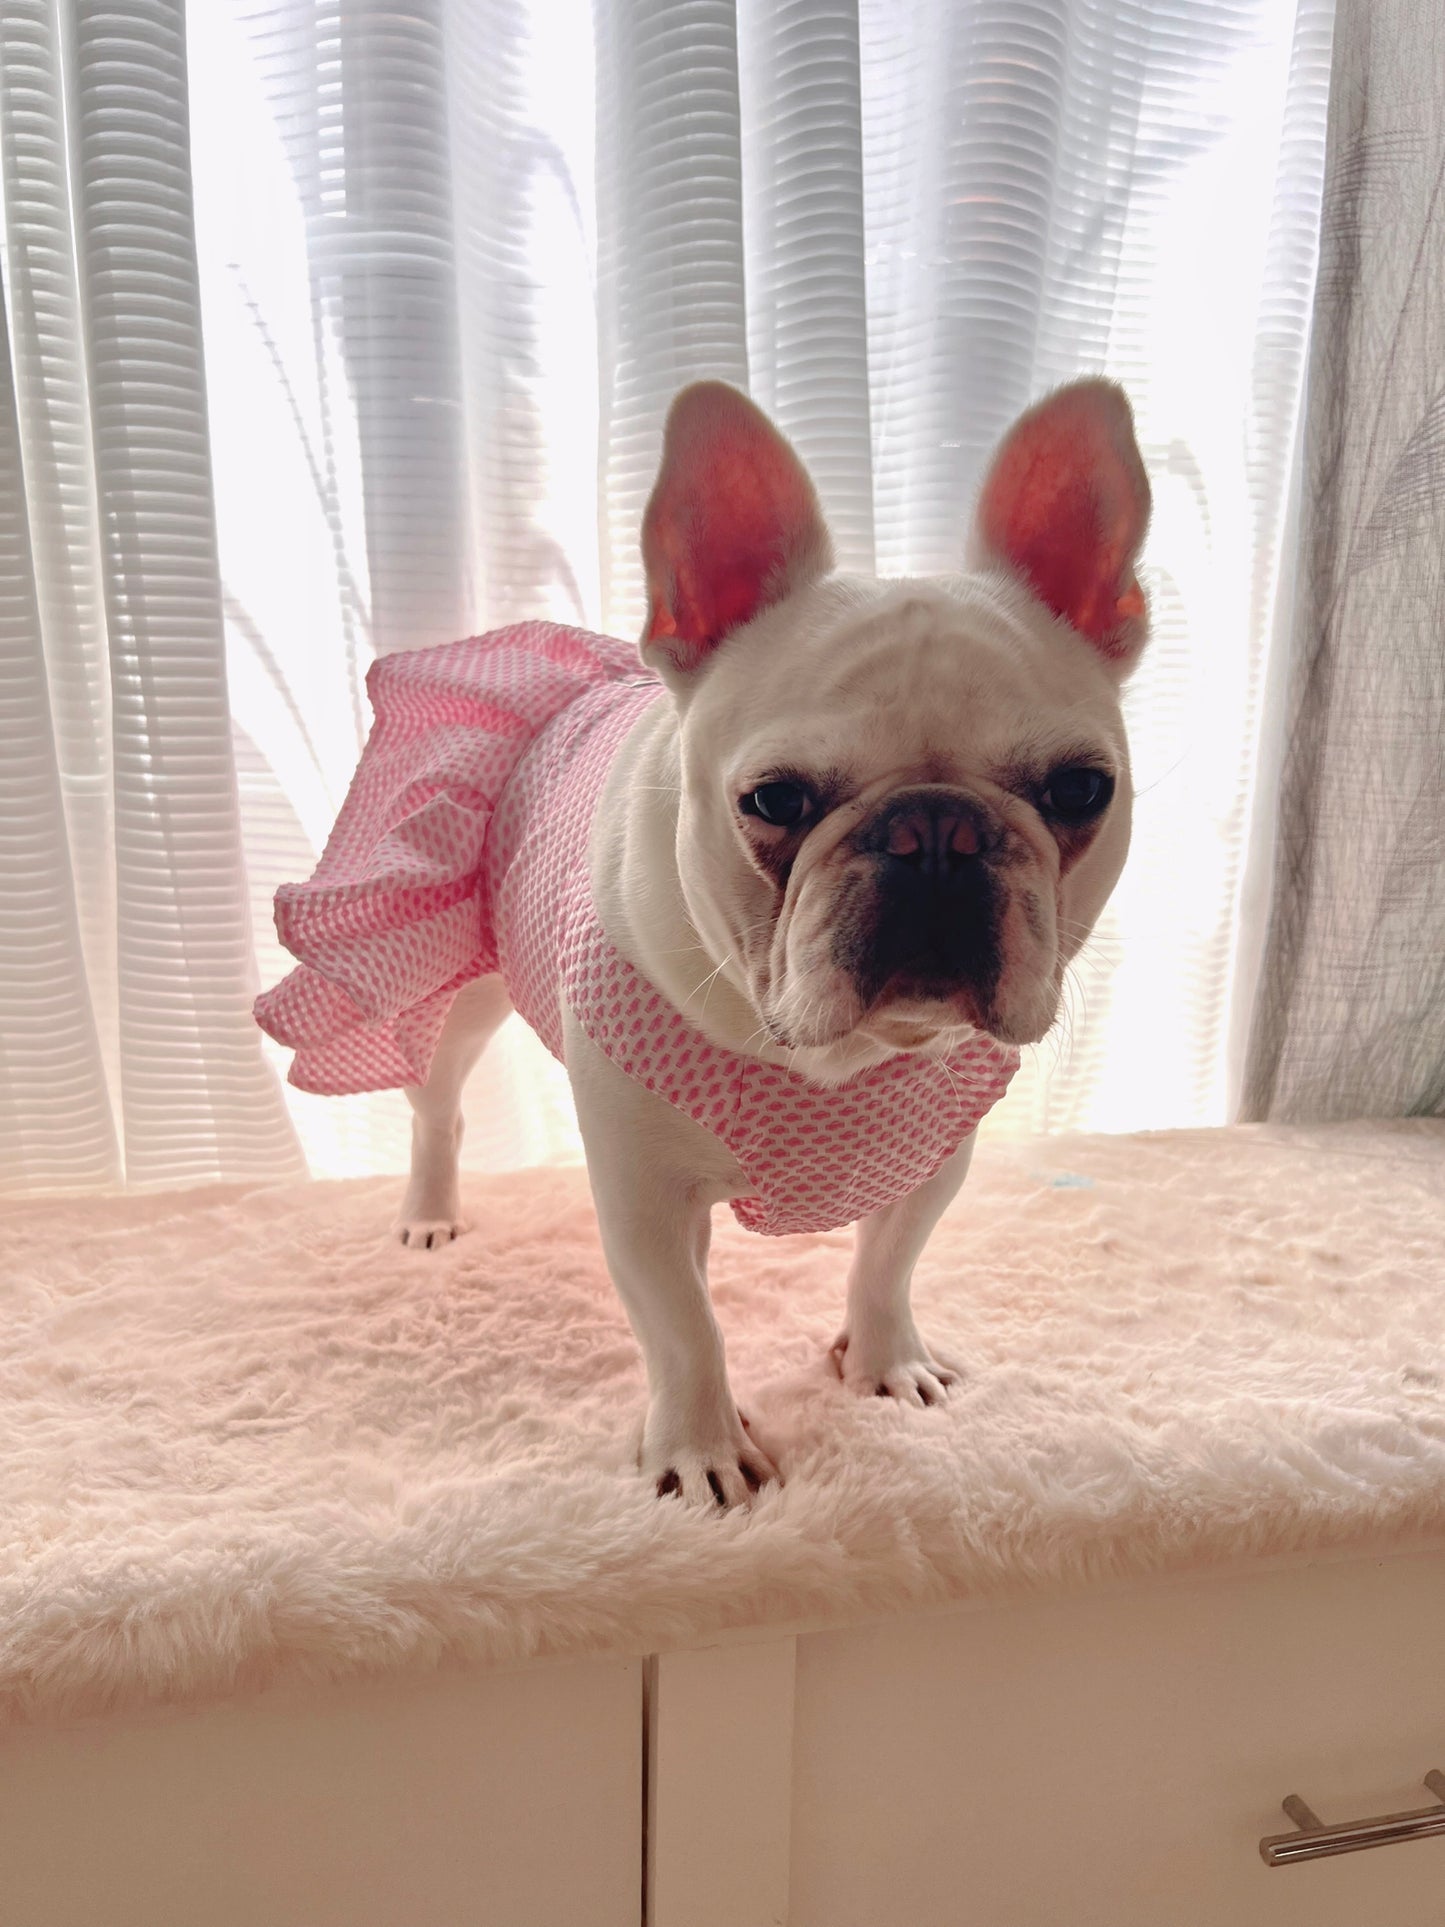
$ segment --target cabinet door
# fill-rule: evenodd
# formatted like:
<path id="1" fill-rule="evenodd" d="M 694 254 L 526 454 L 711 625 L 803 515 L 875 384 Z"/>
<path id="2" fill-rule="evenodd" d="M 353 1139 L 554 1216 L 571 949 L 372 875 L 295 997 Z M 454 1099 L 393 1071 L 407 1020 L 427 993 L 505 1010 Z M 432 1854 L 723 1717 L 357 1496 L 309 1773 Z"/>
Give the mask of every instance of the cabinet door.
<path id="1" fill-rule="evenodd" d="M 1290 1830 L 1279 1801 L 1295 1792 L 1328 1823 L 1430 1806 L 1422 1776 L 1445 1765 L 1445 1674 L 1437 1655 L 1445 1613 L 1445 1556 L 1296 1567 L 1242 1578 L 1170 1583 L 802 1637 L 796 1643 L 790 1927 L 1238 1927 L 1437 1927 L 1445 1917 L 1445 1838 L 1428 1839 L 1275 1869 L 1263 1865 L 1258 1839 Z"/>
<path id="2" fill-rule="evenodd" d="M 0 1927 L 537 1927 L 638 1927 L 641 1886 L 641 1662 L 623 1659 L 537 1667 L 513 1673 L 436 1675 L 418 1682 L 273 1694 L 194 1711 L 92 1723 L 63 1730 L 0 1730 Z"/>

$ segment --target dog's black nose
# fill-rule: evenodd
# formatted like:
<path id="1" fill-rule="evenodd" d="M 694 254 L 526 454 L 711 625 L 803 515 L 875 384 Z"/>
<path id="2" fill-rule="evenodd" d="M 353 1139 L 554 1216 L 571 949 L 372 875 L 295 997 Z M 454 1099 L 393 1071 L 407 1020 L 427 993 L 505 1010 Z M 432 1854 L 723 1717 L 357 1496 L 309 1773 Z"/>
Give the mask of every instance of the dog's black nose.
<path id="1" fill-rule="evenodd" d="M 999 846 L 999 829 L 983 806 L 958 791 L 940 787 L 914 790 L 896 795 L 864 826 L 857 839 L 860 849 L 888 858 L 920 876 L 943 878 L 964 872 Z"/>

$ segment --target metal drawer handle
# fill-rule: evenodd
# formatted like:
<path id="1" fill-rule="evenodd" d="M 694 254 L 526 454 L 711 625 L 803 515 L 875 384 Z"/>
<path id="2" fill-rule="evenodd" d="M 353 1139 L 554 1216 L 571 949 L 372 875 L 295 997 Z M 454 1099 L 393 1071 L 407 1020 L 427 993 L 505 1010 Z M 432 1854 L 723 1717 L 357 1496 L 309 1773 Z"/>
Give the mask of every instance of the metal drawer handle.
<path id="1" fill-rule="evenodd" d="M 1263 1838 L 1259 1844 L 1263 1860 L 1272 1867 L 1445 1833 L 1445 1774 L 1436 1768 L 1425 1775 L 1424 1784 L 1441 1803 L 1427 1808 L 1327 1827 L 1299 1795 L 1290 1794 L 1282 1803 L 1283 1811 L 1295 1824 L 1297 1831 Z"/>

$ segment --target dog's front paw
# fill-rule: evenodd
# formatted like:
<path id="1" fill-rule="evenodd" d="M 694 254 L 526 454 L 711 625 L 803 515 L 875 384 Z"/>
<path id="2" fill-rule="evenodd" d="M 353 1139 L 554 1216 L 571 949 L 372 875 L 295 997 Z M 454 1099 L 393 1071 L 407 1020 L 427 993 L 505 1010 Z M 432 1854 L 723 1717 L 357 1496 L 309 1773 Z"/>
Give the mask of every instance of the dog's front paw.
<path id="1" fill-rule="evenodd" d="M 911 1322 L 893 1332 L 875 1334 L 855 1340 L 846 1329 L 838 1337 L 828 1354 L 833 1367 L 848 1389 L 860 1396 L 891 1397 L 903 1403 L 923 1408 L 944 1402 L 960 1374 L 934 1357 Z"/>
<path id="2" fill-rule="evenodd" d="M 775 1465 L 748 1434 L 746 1418 L 730 1406 L 710 1417 L 688 1410 L 662 1397 L 651 1404 L 644 1430 L 639 1464 L 644 1476 L 653 1482 L 659 1497 L 676 1496 L 691 1504 L 728 1509 L 747 1506 L 764 1484 L 782 1481 Z"/>

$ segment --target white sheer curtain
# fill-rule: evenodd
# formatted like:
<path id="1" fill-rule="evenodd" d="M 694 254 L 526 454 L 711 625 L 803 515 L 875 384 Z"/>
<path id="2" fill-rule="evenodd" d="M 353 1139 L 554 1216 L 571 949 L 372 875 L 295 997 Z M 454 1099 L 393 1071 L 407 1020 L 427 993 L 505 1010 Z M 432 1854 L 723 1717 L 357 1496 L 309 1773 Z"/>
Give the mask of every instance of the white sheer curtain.
<path id="1" fill-rule="evenodd" d="M 193 0 L 184 22 L 179 0 L 6 0 L 0 46 L 8 355 L 0 359 L 0 1023 L 0 1178 L 12 1183 L 151 1182 L 299 1169 L 348 1174 L 402 1162 L 403 1100 L 286 1098 L 245 1012 L 252 987 L 286 968 L 270 929 L 272 889 L 311 870 L 367 726 L 360 681 L 369 657 L 537 613 L 632 633 L 641 607 L 635 536 L 666 402 L 680 382 L 709 373 L 747 384 L 796 440 L 817 476 L 846 565 L 890 573 L 955 567 L 981 458 L 1006 419 L 1047 384 L 1102 368 L 1129 384 L 1157 497 L 1148 559 L 1157 638 L 1129 699 L 1141 794 L 1131 866 L 1073 985 L 1068 1021 L 1019 1079 L 1005 1113 L 1019 1129 L 1222 1122 L 1235 1073 L 1241 870 L 1255 815 L 1261 713 L 1312 287 L 1329 60 L 1330 0 L 415 0 Z M 559 1073 L 520 1030 L 476 1074 L 468 1156 L 497 1167 L 576 1152 Z"/>
<path id="2" fill-rule="evenodd" d="M 0 357 L 0 1160 L 0 1186 L 105 1184 L 124 1172 L 138 1184 L 300 1171 L 302 1156 L 274 1077 L 259 1055 L 244 1007 L 255 977 L 231 748 L 188 159 L 185 39 L 181 14 L 165 0 L 57 7 L 54 0 L 5 0 L 0 12 L 0 153 L 9 352 Z"/>

